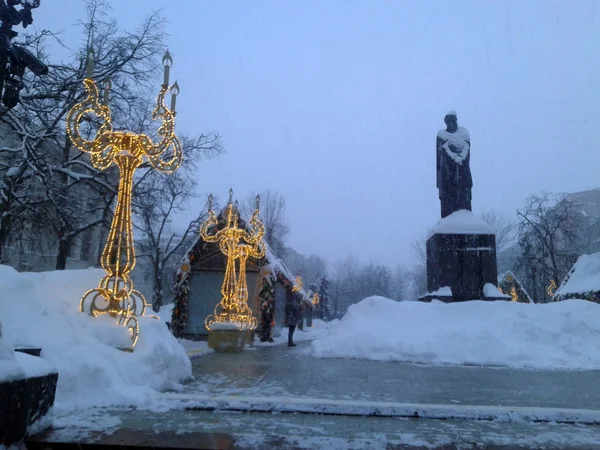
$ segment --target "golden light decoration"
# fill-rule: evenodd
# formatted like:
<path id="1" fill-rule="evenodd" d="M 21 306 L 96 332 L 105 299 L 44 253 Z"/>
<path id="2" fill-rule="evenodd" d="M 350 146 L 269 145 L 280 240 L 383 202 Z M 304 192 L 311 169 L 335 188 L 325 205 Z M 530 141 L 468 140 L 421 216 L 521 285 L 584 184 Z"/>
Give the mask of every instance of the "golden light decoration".
<path id="1" fill-rule="evenodd" d="M 232 204 L 233 191 L 230 190 L 228 204 L 224 214 L 225 226 L 219 231 L 217 217 L 212 209 L 212 193 L 209 197 L 208 219 L 203 223 L 200 229 L 200 235 L 205 242 L 218 243 L 221 251 L 227 258 L 225 273 L 221 291 L 222 298 L 215 308 L 214 315 L 209 315 L 205 321 L 206 329 L 211 330 L 214 324 L 230 324 L 240 330 L 255 330 L 258 324 L 247 303 L 248 299 L 248 291 L 246 277 L 246 264 L 249 257 L 262 258 L 265 254 L 265 248 L 262 240 L 265 232 L 264 226 L 259 218 L 260 210 L 260 196 L 256 196 L 256 207 L 249 222 L 249 232 L 238 225 L 239 215 L 236 204 Z M 239 264 L 236 268 L 236 260 Z"/>
<path id="2" fill-rule="evenodd" d="M 518 295 L 516 291 L 516 287 L 513 286 L 510 292 L 511 300 L 513 302 L 517 302 L 518 300 Z"/>
<path id="3" fill-rule="evenodd" d="M 317 305 L 319 304 L 320 300 L 319 294 L 316 292 L 315 292 L 312 297 L 311 300 L 312 304 L 316 306 Z"/>
<path id="4" fill-rule="evenodd" d="M 557 287 L 556 283 L 554 279 L 553 278 L 550 282 L 549 286 L 547 288 L 547 292 L 549 296 L 550 297 L 552 298 L 556 295 L 555 294 Z"/>
<path id="5" fill-rule="evenodd" d="M 165 107 L 164 98 L 170 87 L 168 81 L 172 59 L 168 51 L 163 58 L 164 80 L 158 95 L 151 119 L 163 122 L 158 130 L 159 142 L 154 143 L 148 135 L 122 131 L 114 131 L 111 120 L 111 112 L 108 106 L 111 83 L 109 79 L 103 80 L 103 98 L 101 103 L 98 86 L 92 78 L 94 57 L 90 49 L 86 64 L 86 77 L 83 81 L 87 98 L 72 107 L 67 114 L 66 127 L 68 138 L 76 148 L 91 155 L 91 162 L 96 169 L 104 170 L 114 164 L 119 168 L 119 184 L 116 206 L 108 237 L 101 258 L 101 265 L 106 272 L 98 287 L 83 294 L 79 307 L 81 312 L 87 311 L 95 317 L 106 313 L 118 319 L 118 323 L 129 328 L 131 337 L 131 350 L 139 339 L 139 324 L 136 316 L 143 316 L 147 305 L 142 294 L 133 288 L 133 283 L 129 275 L 135 266 L 136 260 L 132 229 L 131 208 L 133 179 L 135 171 L 145 160 L 154 168 L 162 172 L 171 173 L 178 168 L 182 160 L 182 150 L 180 142 L 175 134 L 175 100 L 180 88 L 175 83 L 171 88 L 171 109 Z M 101 122 L 92 141 L 84 139 L 79 128 L 89 116 L 95 116 Z"/>
<path id="6" fill-rule="evenodd" d="M 292 288 L 292 292 L 296 293 L 300 292 L 303 288 L 303 282 L 301 276 L 296 276 L 294 285 Z"/>

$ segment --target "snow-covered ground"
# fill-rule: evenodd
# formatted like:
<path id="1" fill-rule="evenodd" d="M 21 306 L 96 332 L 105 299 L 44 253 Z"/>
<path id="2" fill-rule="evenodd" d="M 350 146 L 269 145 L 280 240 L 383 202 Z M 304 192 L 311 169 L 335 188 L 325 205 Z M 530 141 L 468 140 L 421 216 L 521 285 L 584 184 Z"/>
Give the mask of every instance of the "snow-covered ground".
<path id="1" fill-rule="evenodd" d="M 326 322 L 315 318 L 311 327 L 305 326 L 303 330 L 296 329 L 293 336 L 294 342 L 312 341 L 329 335 L 331 329 L 336 326 L 339 322 L 337 319 L 330 322 Z M 268 346 L 286 344 L 287 346 L 288 338 L 288 328 L 283 327 L 280 335 L 274 338 L 274 342 L 272 343 L 259 341 L 258 336 L 255 341 L 255 346 Z"/>
<path id="2" fill-rule="evenodd" d="M 194 359 L 209 353 L 213 352 L 213 350 L 209 348 L 206 341 L 194 341 L 182 339 L 178 339 L 179 342 L 185 350 L 190 359 Z M 170 323 L 171 321 L 174 304 L 170 303 L 161 307 L 159 312 L 154 314 L 159 317 L 160 321 L 164 323 Z"/>
<path id="3" fill-rule="evenodd" d="M 179 383 L 191 377 L 191 363 L 184 349 L 171 334 L 163 322 L 149 317 L 140 318 L 140 339 L 133 353 L 126 353 L 115 348 L 115 343 L 127 338 L 128 330 L 116 324 L 116 320 L 106 317 L 95 319 L 79 311 L 79 302 L 83 293 L 96 286 L 105 271 L 96 269 L 59 271 L 36 273 L 19 273 L 9 266 L 0 266 L 0 319 L 2 326 L 4 344 L 10 349 L 20 346 L 42 347 L 42 358 L 59 373 L 55 406 L 60 410 L 67 411 L 94 406 L 122 405 L 145 406 L 155 401 L 157 391 L 179 388 Z M 8 375 L 0 364 L 0 379 Z M 35 368 L 33 364 L 23 363 L 26 371 Z M 18 361 L 33 358 L 19 355 L 15 355 Z"/>
<path id="4" fill-rule="evenodd" d="M 477 301 L 447 304 L 436 301 L 431 303 L 409 302 L 398 302 L 381 297 L 370 297 L 351 307 L 339 323 L 330 325 L 326 335 L 316 339 L 311 346 L 311 354 L 318 357 L 335 357 L 437 364 L 497 365 L 520 368 L 555 369 L 600 369 L 600 305 L 582 300 L 571 300 L 548 304 L 524 304 L 513 302 L 495 302 Z"/>

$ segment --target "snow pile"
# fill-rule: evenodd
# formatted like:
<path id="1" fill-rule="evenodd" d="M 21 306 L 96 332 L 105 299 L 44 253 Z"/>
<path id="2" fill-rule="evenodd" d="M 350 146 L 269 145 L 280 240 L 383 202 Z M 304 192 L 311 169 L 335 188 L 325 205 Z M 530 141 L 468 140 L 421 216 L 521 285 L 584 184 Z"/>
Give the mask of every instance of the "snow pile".
<path id="1" fill-rule="evenodd" d="M 426 294 L 429 296 L 449 297 L 452 297 L 452 292 L 450 287 L 448 286 L 443 286 L 445 287 L 441 287 L 437 290 L 431 293 Z"/>
<path id="2" fill-rule="evenodd" d="M 547 304 L 526 304 L 502 301 L 473 301 L 447 304 L 437 301 L 431 303 L 411 302 L 398 302 L 381 297 L 370 297 L 351 307 L 337 326 L 330 328 L 328 336 L 313 341 L 310 352 L 317 357 L 339 357 L 440 364 L 496 365 L 523 368 L 558 369 L 600 369 L 600 334 L 597 327 L 600 322 L 600 305 L 582 300 L 572 300 Z"/>
<path id="3" fill-rule="evenodd" d="M 16 359 L 13 350 L 5 343 L 0 336 L 0 383 L 22 378 L 25 377 L 25 370 Z"/>
<path id="4" fill-rule="evenodd" d="M 600 291 L 600 253 L 580 256 L 575 264 L 555 293 L 556 297 L 570 294 L 585 294 Z"/>
<path id="5" fill-rule="evenodd" d="M 56 368 L 59 374 L 56 401 L 58 407 L 78 407 L 120 405 L 144 406 L 157 391 L 172 388 L 191 376 L 191 364 L 184 349 L 171 334 L 163 322 L 149 317 L 139 318 L 140 338 L 133 353 L 122 352 L 112 346 L 127 337 L 128 331 L 107 316 L 100 319 L 78 312 L 79 301 L 83 293 L 96 285 L 105 272 L 97 269 L 60 271 L 36 273 L 19 273 L 10 267 L 0 265 L 0 318 L 2 325 L 4 342 L 10 349 L 20 346 L 42 346 L 42 358 Z M 18 360 L 27 359 L 28 355 L 17 355 Z"/>
<path id="6" fill-rule="evenodd" d="M 498 289 L 498 287 L 491 283 L 486 283 L 484 286 L 483 291 L 484 297 L 489 298 L 499 298 L 503 297 L 511 300 L 511 296 L 503 293 Z"/>
<path id="7" fill-rule="evenodd" d="M 41 358 L 20 352 L 15 352 L 14 354 L 16 362 L 23 368 L 24 376 L 28 378 L 45 376 L 51 373 L 55 373 L 58 371 L 49 362 Z"/>
<path id="8" fill-rule="evenodd" d="M 338 319 L 328 322 L 318 319 L 313 319 L 313 326 L 304 326 L 303 330 L 296 328 L 293 337 L 293 342 L 314 341 L 312 340 L 323 338 L 329 335 L 334 328 L 337 327 L 340 321 Z M 273 343 L 265 342 L 261 342 L 257 339 L 254 344 L 256 346 L 269 346 L 285 344 L 287 345 L 288 333 L 288 328 L 284 327 L 280 335 L 275 337 Z"/>
<path id="9" fill-rule="evenodd" d="M 160 321 L 164 323 L 170 323 L 172 318 L 172 312 L 174 305 L 175 304 L 171 303 L 166 305 L 161 306 L 159 312 L 157 313 L 151 313 L 159 317 Z"/>
<path id="10" fill-rule="evenodd" d="M 495 234 L 492 228 L 486 223 L 471 212 L 467 210 L 459 210 L 440 220 L 429 232 L 428 239 L 435 234 Z"/>

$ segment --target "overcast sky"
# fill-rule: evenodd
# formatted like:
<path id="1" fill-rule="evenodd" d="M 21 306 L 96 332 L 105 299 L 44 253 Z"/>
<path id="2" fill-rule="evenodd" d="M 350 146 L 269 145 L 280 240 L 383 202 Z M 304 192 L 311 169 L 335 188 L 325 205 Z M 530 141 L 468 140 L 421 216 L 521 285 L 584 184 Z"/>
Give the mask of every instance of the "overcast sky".
<path id="1" fill-rule="evenodd" d="M 170 73 L 179 83 L 177 128 L 187 133 L 214 131 L 221 133 L 227 154 L 216 160 L 202 162 L 198 175 L 201 192 L 213 192 L 225 200 L 230 185 L 239 199 L 268 187 L 285 195 L 291 227 L 289 244 L 302 253 L 320 255 L 331 261 L 353 254 L 361 260 L 393 264 L 413 261 L 411 244 L 441 217 L 435 178 L 435 137 L 447 110 L 457 110 L 459 123 L 471 132 L 474 213 L 493 208 L 512 218 L 529 194 L 542 191 L 569 192 L 600 186 L 600 121 L 598 102 L 600 95 L 600 29 L 594 1 L 431 1 L 329 0 L 277 1 L 111 0 L 113 10 L 123 28 L 132 28 L 153 10 L 162 9 L 167 20 L 168 45 L 175 61 Z M 75 49 L 80 45 L 78 30 L 70 27 L 85 16 L 84 0 L 44 0 L 34 14 L 34 27 L 65 31 L 68 43 Z M 190 218 L 202 205 L 200 200 L 190 210 Z"/>

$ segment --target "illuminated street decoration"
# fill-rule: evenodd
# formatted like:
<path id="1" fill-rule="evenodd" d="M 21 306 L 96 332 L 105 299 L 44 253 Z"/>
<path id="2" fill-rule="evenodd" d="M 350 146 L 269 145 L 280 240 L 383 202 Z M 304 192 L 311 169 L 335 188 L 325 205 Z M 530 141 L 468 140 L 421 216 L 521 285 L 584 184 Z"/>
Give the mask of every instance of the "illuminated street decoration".
<path id="1" fill-rule="evenodd" d="M 549 297 L 553 298 L 555 295 L 555 293 L 557 288 L 556 283 L 554 279 L 553 278 L 550 282 L 549 286 L 547 288 L 547 293 Z"/>
<path id="2" fill-rule="evenodd" d="M 256 196 L 256 207 L 249 222 L 249 231 L 239 226 L 239 214 L 237 210 L 237 204 L 232 203 L 233 190 L 229 191 L 229 201 L 224 213 L 225 226 L 218 231 L 218 220 L 212 208 L 212 195 L 209 196 L 209 204 L 208 219 L 201 225 L 200 234 L 204 241 L 219 244 L 219 248 L 227 259 L 225 273 L 221 291 L 222 298 L 215 308 L 214 315 L 209 315 L 205 321 L 205 325 L 208 330 L 215 329 L 221 324 L 228 324 L 239 330 L 254 330 L 257 326 L 257 321 L 247 303 L 248 299 L 248 291 L 246 277 L 246 264 L 249 257 L 262 258 L 265 254 L 265 248 L 262 240 L 265 232 L 264 226 L 259 218 L 260 210 L 260 197 Z M 236 268 L 236 261 L 240 263 Z"/>
<path id="3" fill-rule="evenodd" d="M 119 184 L 116 206 L 108 237 L 101 258 L 101 266 L 107 272 L 97 287 L 85 293 L 80 302 L 80 311 L 87 311 L 95 317 L 106 314 L 118 319 L 118 323 L 129 328 L 131 337 L 131 350 L 139 339 L 139 326 L 137 318 L 145 313 L 146 304 L 143 295 L 133 288 L 133 283 L 129 275 L 135 266 L 136 260 L 132 228 L 131 209 L 133 178 L 136 169 L 145 161 L 160 172 L 173 173 L 182 162 L 182 150 L 180 142 L 175 134 L 175 104 L 179 89 L 178 85 L 169 86 L 169 71 L 173 61 L 168 51 L 163 58 L 164 80 L 158 95 L 151 119 L 163 122 L 158 130 L 159 142 L 154 143 L 148 135 L 122 131 L 114 131 L 111 120 L 111 113 L 108 104 L 111 83 L 109 79 L 103 80 L 103 97 L 101 103 L 98 86 L 92 78 L 93 68 L 93 52 L 89 51 L 86 66 L 86 77 L 83 81 L 87 97 L 68 112 L 66 128 L 68 137 L 75 147 L 91 156 L 91 162 L 96 169 L 104 170 L 114 164 L 119 168 Z M 95 116 L 101 123 L 93 140 L 88 140 L 81 136 L 80 127 L 87 116 Z M 169 89 L 171 93 L 171 109 L 165 107 L 164 98 Z"/>
<path id="4" fill-rule="evenodd" d="M 297 293 L 303 290 L 303 284 L 301 276 L 296 276 L 295 281 L 295 283 L 292 289 L 292 292 Z"/>
<path id="5" fill-rule="evenodd" d="M 513 286 L 510 292 L 511 300 L 513 302 L 517 302 L 518 300 L 518 295 L 516 289 L 517 288 Z"/>
<path id="6" fill-rule="evenodd" d="M 319 304 L 320 300 L 319 294 L 316 291 L 311 298 L 311 303 L 316 306 L 317 305 Z"/>

